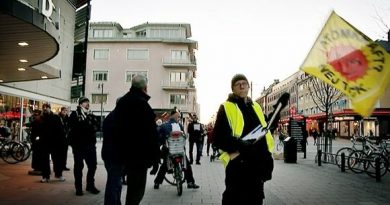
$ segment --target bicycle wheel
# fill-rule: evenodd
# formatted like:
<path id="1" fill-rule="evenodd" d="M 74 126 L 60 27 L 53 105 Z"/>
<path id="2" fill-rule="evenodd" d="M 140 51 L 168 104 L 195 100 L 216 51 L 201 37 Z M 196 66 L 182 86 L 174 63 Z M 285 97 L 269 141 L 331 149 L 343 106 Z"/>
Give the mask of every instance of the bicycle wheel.
<path id="1" fill-rule="evenodd" d="M 167 183 L 171 185 L 176 186 L 177 182 L 176 184 L 176 180 L 172 171 L 172 169 L 169 173 L 168 171 L 164 178 Z"/>
<path id="2" fill-rule="evenodd" d="M 21 160 L 21 162 L 26 160 L 30 157 L 31 153 L 31 148 L 30 144 L 26 142 L 22 142 L 21 144 L 23 145 L 24 149 L 24 156 Z"/>
<path id="3" fill-rule="evenodd" d="M 347 165 L 347 162 L 348 156 L 355 150 L 349 147 L 344 147 L 342 148 L 337 151 L 335 161 L 338 166 L 341 167 L 341 154 L 344 153 L 345 155 L 344 165 Z M 348 166 L 345 166 L 346 170 L 348 169 Z"/>
<path id="4" fill-rule="evenodd" d="M 348 157 L 347 163 L 349 168 L 352 172 L 356 173 L 360 173 L 364 172 L 364 162 L 367 157 L 366 153 L 363 153 L 365 152 L 358 150 L 353 151 L 355 152 L 350 153 L 350 154 Z"/>
<path id="5" fill-rule="evenodd" d="M 13 142 L 12 146 L 11 144 L 12 156 L 16 161 L 21 162 L 22 162 L 25 156 L 25 148 L 22 144 L 17 142 Z"/>
<path id="6" fill-rule="evenodd" d="M 176 185 L 178 194 L 178 196 L 181 196 L 182 194 L 183 187 L 182 189 L 183 181 L 183 177 L 181 165 L 180 163 L 176 165 L 174 171 L 174 177 L 176 181 Z"/>
<path id="7" fill-rule="evenodd" d="M 385 156 L 379 153 L 372 153 L 367 156 L 367 160 L 365 164 L 364 162 L 364 168 L 367 174 L 372 177 L 375 178 L 376 176 L 376 174 L 375 159 L 378 158 L 381 160 L 379 162 L 380 176 L 384 176 L 386 173 L 389 167 L 389 163 Z"/>
<path id="8" fill-rule="evenodd" d="M 1 156 L 4 161 L 10 164 L 14 164 L 18 163 L 17 159 L 16 161 L 13 155 L 12 146 L 14 144 L 9 142 L 4 144 L 3 145 L 0 150 Z"/>

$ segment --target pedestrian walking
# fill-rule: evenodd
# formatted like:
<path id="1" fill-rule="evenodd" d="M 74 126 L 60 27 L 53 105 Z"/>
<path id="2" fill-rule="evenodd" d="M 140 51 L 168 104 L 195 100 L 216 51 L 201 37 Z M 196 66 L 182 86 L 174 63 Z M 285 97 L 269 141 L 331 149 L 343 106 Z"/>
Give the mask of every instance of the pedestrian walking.
<path id="1" fill-rule="evenodd" d="M 53 162 L 53 168 L 55 176 L 59 181 L 66 181 L 62 174 L 64 166 L 63 149 L 66 143 L 65 132 L 64 134 L 61 122 L 60 117 L 52 112 L 50 104 L 46 103 L 42 107 L 43 112 L 41 119 L 41 130 L 40 134 L 39 139 L 41 143 L 42 155 L 42 178 L 41 183 L 49 182 L 50 178 L 51 169 L 50 168 L 50 155 Z"/>
<path id="2" fill-rule="evenodd" d="M 103 142 L 101 154 L 107 174 L 107 178 L 105 192 L 104 201 L 104 205 L 121 205 L 122 180 L 121 182 L 124 169 L 124 164 L 119 155 L 118 149 L 120 145 L 115 145 L 113 137 L 114 137 L 114 127 L 115 109 L 108 114 L 103 123 Z"/>
<path id="3" fill-rule="evenodd" d="M 155 115 L 151 107 L 148 103 L 150 97 L 147 93 L 147 78 L 142 75 L 135 75 L 132 80 L 132 85 L 129 92 L 126 93 L 118 102 L 115 108 L 114 127 L 114 145 L 116 142 L 119 146 L 120 156 L 123 157 L 127 174 L 127 186 L 126 205 L 138 205 L 144 196 L 147 176 L 147 169 L 160 160 L 159 151 L 157 129 L 155 121 Z"/>
<path id="4" fill-rule="evenodd" d="M 200 161 L 202 154 L 203 145 L 204 141 L 204 132 L 203 125 L 200 123 L 198 121 L 197 115 L 193 115 L 192 119 L 192 123 L 191 121 L 188 126 L 189 142 L 189 156 L 190 164 L 192 164 L 194 160 L 193 155 L 193 151 L 194 143 L 196 146 L 196 164 L 200 165 L 201 164 Z"/>
<path id="5" fill-rule="evenodd" d="M 270 131 L 261 139 L 255 142 L 250 140 L 246 141 L 241 139 L 259 125 L 266 127 L 265 117 L 259 104 L 253 101 L 248 97 L 249 85 L 247 78 L 241 74 L 236 74 L 231 81 L 231 86 L 233 93 L 229 95 L 227 101 L 221 105 L 218 111 L 214 129 L 214 144 L 225 152 L 220 155 L 221 161 L 225 164 L 226 168 L 225 173 L 225 184 L 226 188 L 222 196 L 222 205 L 253 204 L 262 204 L 264 197 L 264 182 L 272 178 L 273 164 L 273 159 L 271 153 L 273 149 L 273 139 Z"/>
<path id="6" fill-rule="evenodd" d="M 62 149 L 63 153 L 62 155 L 63 165 L 63 169 L 64 171 L 68 171 L 70 170 L 67 166 L 67 159 L 69 143 L 68 140 L 69 126 L 69 122 L 68 109 L 65 107 L 61 107 L 59 115 L 60 117 L 62 128 L 63 131 L 65 136 L 65 141 L 64 146 Z"/>
<path id="7" fill-rule="evenodd" d="M 86 191 L 87 191 L 93 194 L 97 194 L 101 192 L 95 186 L 95 174 L 97 166 L 96 143 L 96 132 L 98 129 L 98 123 L 96 117 L 89 109 L 89 99 L 85 97 L 80 97 L 78 101 L 78 105 L 76 110 L 72 112 L 69 118 L 69 125 L 70 129 L 69 138 L 69 143 L 72 148 L 74 159 L 74 166 L 73 170 L 75 181 L 76 196 L 80 196 L 84 195 L 82 187 L 82 181 L 84 162 L 85 161 L 88 169 L 86 179 Z"/>

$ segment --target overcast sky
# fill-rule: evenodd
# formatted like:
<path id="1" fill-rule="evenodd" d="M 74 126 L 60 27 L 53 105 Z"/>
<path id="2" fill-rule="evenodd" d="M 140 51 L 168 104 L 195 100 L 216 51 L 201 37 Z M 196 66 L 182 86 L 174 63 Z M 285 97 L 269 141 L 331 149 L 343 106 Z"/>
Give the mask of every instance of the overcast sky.
<path id="1" fill-rule="evenodd" d="M 198 49 L 195 54 L 197 59 L 197 76 L 196 83 L 198 100 L 201 110 L 200 116 L 203 123 L 207 123 L 211 116 L 216 113 L 220 104 L 225 101 L 230 91 L 230 80 L 235 73 L 244 73 L 253 84 L 253 98 L 258 98 L 263 87 L 267 87 L 276 79 L 282 80 L 298 71 L 311 47 L 332 10 L 349 22 L 372 39 L 387 39 L 387 32 L 390 27 L 390 0 L 194 0 L 142 0 L 138 1 L 122 0 L 91 0 L 92 10 L 91 21 L 112 21 L 120 23 L 122 27 L 127 28 L 147 22 L 162 23 L 191 23 L 192 35 L 191 39 L 198 41 Z"/>

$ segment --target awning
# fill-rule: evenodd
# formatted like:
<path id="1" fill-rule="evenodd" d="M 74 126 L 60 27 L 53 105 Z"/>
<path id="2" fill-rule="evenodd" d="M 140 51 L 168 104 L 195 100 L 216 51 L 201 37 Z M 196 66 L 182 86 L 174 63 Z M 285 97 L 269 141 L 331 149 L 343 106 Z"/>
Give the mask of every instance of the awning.
<path id="1" fill-rule="evenodd" d="M 60 70 L 49 65 L 43 63 L 55 57 L 59 50 L 59 45 L 57 41 L 59 37 L 59 32 L 55 25 L 33 7 L 25 5 L 18 1 L 10 0 L 1 0 L 0 5 L 0 82 L 10 82 L 36 80 L 55 78 L 60 78 Z"/>

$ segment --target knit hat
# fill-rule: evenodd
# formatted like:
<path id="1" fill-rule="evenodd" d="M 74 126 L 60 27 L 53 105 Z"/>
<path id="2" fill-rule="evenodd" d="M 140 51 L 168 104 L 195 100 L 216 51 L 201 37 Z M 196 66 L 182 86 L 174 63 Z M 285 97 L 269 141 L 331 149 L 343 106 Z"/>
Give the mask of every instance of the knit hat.
<path id="1" fill-rule="evenodd" d="M 85 97 L 80 97 L 78 100 L 78 104 L 80 105 L 84 102 L 89 102 L 89 99 Z"/>
<path id="2" fill-rule="evenodd" d="M 241 74 L 237 74 L 235 75 L 234 75 L 231 81 L 231 88 L 233 89 L 234 86 L 236 82 L 240 80 L 244 80 L 248 83 L 249 83 L 246 77 L 244 76 L 246 75 Z"/>

